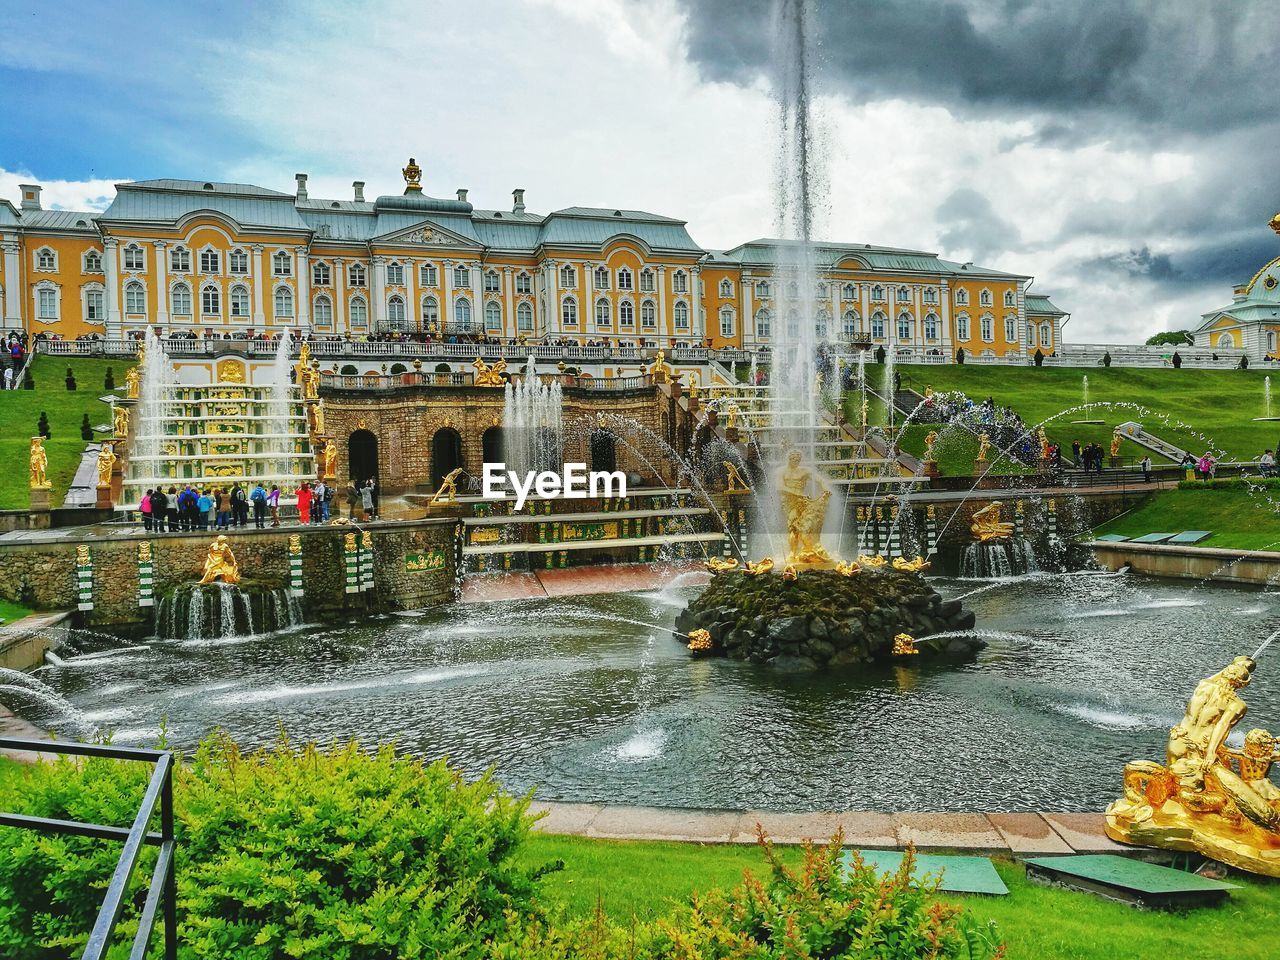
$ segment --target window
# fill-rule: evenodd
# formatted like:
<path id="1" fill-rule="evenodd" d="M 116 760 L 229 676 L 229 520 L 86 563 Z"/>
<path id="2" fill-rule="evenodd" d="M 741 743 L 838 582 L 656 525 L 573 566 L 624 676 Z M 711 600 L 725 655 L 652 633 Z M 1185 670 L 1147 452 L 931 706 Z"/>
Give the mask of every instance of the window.
<path id="1" fill-rule="evenodd" d="M 470 289 L 470 271 L 468 267 L 461 265 L 453 267 L 453 286 L 457 289 Z M 468 302 L 468 312 L 469 310 L 469 300 Z"/>
<path id="2" fill-rule="evenodd" d="M 494 301 L 490 301 L 485 306 L 485 325 L 487 330 L 496 331 L 501 331 L 503 327 L 501 309 L 498 303 Z"/>
<path id="3" fill-rule="evenodd" d="M 1268 332 L 1267 339 L 1267 349 L 1270 354 L 1276 350 L 1276 343 L 1277 339 L 1276 332 L 1273 330 Z"/>
<path id="4" fill-rule="evenodd" d="M 90 250 L 84 255 L 82 272 L 87 273 L 103 273 L 102 258 L 100 252 L 94 250 Z"/>
<path id="5" fill-rule="evenodd" d="M 675 326 L 677 330 L 688 330 L 689 326 L 689 308 L 687 304 L 683 302 L 679 302 L 675 304 L 674 310 Z"/>
<path id="6" fill-rule="evenodd" d="M 828 290 L 828 285 L 825 283 L 818 283 L 815 288 L 815 298 L 821 300 L 827 299 L 829 295 Z"/>
<path id="7" fill-rule="evenodd" d="M 924 320 L 924 333 L 927 340 L 933 341 L 938 339 L 939 331 L 939 320 L 936 314 L 932 313 L 927 314 Z"/>
<path id="8" fill-rule="evenodd" d="M 46 272 L 52 272 L 57 270 L 57 261 L 56 256 L 52 249 L 46 247 L 38 250 L 35 258 L 36 266 L 36 270 Z"/>
<path id="9" fill-rule="evenodd" d="M 517 317 L 517 328 L 521 331 L 531 331 L 533 328 L 533 313 L 531 305 L 527 302 L 522 302 L 517 307 L 516 315 Z"/>
<path id="10" fill-rule="evenodd" d="M 367 284 L 367 272 L 365 266 L 359 263 L 352 263 L 348 269 L 348 282 L 350 287 L 357 288 L 364 288 Z"/>
<path id="11" fill-rule="evenodd" d="M 348 313 L 350 322 L 353 326 L 366 326 L 368 319 L 367 303 L 362 296 L 354 296 L 349 302 L 349 309 Z"/>
<path id="12" fill-rule="evenodd" d="M 332 302 L 328 295 L 320 295 L 315 298 L 313 305 L 313 321 L 316 325 L 323 326 L 331 326 L 333 319 L 333 315 Z"/>
<path id="13" fill-rule="evenodd" d="M 1014 307 L 1016 304 L 1016 299 L 1013 291 L 1009 290 L 1004 293 L 1003 302 L 1005 307 Z"/>
<path id="14" fill-rule="evenodd" d="M 560 268 L 559 277 L 560 286 L 564 288 L 572 288 L 577 285 L 576 270 L 573 266 L 566 264 Z"/>
<path id="15" fill-rule="evenodd" d="M 522 271 L 515 277 L 515 289 L 518 294 L 528 294 L 532 292 L 532 285 L 531 276 L 526 272 Z"/>
<path id="16" fill-rule="evenodd" d="M 1028 324 L 1027 331 L 1027 341 L 1028 347 L 1035 347 L 1036 345 L 1037 331 L 1035 326 L 1031 324 Z M 1230 343 L 1223 344 L 1220 339 L 1219 346 L 1230 346 Z"/>
<path id="17" fill-rule="evenodd" d="M 576 300 L 572 297 L 566 297 L 562 303 L 562 325 L 567 326 L 577 326 L 577 307 Z"/>
<path id="18" fill-rule="evenodd" d="M 955 301 L 957 305 L 967 305 L 969 302 L 969 296 L 967 290 L 961 288 L 956 290 L 955 295 Z"/>
<path id="19" fill-rule="evenodd" d="M 180 245 L 170 250 L 170 268 L 171 272 L 190 272 L 191 267 L 190 252 L 187 248 Z"/>
<path id="20" fill-rule="evenodd" d="M 611 310 L 609 300 L 601 298 L 596 301 L 595 308 L 595 322 L 598 327 L 607 327 L 611 325 Z"/>
<path id="21" fill-rule="evenodd" d="M 655 276 L 652 270 L 646 268 L 640 272 L 639 286 L 640 292 L 654 292 L 655 288 Z"/>
<path id="22" fill-rule="evenodd" d="M 985 289 L 980 292 L 980 305 L 984 307 L 988 307 L 992 305 L 993 301 L 992 295 L 990 290 Z"/>
<path id="23" fill-rule="evenodd" d="M 956 335 L 958 340 L 970 340 L 969 316 L 961 314 L 956 317 Z"/>
<path id="24" fill-rule="evenodd" d="M 386 281 L 389 286 L 404 286 L 404 272 L 403 265 L 398 262 L 391 262 L 386 265 Z"/>
<path id="25" fill-rule="evenodd" d="M 756 288 L 757 296 L 766 299 L 771 298 L 771 284 L 767 281 L 761 281 L 757 283 Z"/>
<path id="26" fill-rule="evenodd" d="M 628 291 L 633 289 L 633 275 L 630 269 L 626 267 L 622 267 L 618 269 L 617 280 L 618 289 Z"/>
<path id="27" fill-rule="evenodd" d="M 1050 324 L 1046 323 L 1040 324 L 1040 338 L 1041 346 L 1051 346 L 1052 342 L 1052 330 Z"/>
<path id="28" fill-rule="evenodd" d="M 437 326 L 439 321 L 439 312 L 438 303 L 435 297 L 431 296 L 422 297 L 420 314 L 421 318 L 421 324 L 424 329 L 434 330 Z"/>
<path id="29" fill-rule="evenodd" d="M 899 316 L 897 323 L 897 335 L 900 340 L 910 340 L 912 336 L 912 319 L 909 314 L 904 313 Z"/>
<path id="30" fill-rule="evenodd" d="M 313 286 L 329 286 L 331 278 L 330 268 L 326 263 L 320 262 L 312 263 L 312 268 L 311 281 Z"/>
<path id="31" fill-rule="evenodd" d="M 856 286 L 852 283 L 846 283 L 842 285 L 841 292 L 841 300 L 851 301 L 856 299 Z"/>
<path id="32" fill-rule="evenodd" d="M 281 286 L 276 289 L 274 296 L 274 315 L 278 318 L 292 318 L 293 314 L 293 295 L 291 289 L 285 286 Z"/>
<path id="33" fill-rule="evenodd" d="M 722 298 L 729 298 L 733 296 L 733 283 L 727 278 L 721 281 L 719 285 L 719 296 Z"/>
<path id="34" fill-rule="evenodd" d="M 419 268 L 419 277 L 420 285 L 424 287 L 437 287 L 439 282 L 438 279 L 438 271 L 436 266 L 432 264 L 422 264 Z"/>
<path id="35" fill-rule="evenodd" d="M 797 282 L 792 281 L 787 284 L 786 294 L 788 298 L 793 300 L 799 297 L 799 288 Z"/>
<path id="36" fill-rule="evenodd" d="M 1016 332 L 1016 318 L 1012 317 L 1006 317 L 1004 321 L 1004 338 L 1007 343 L 1017 343 Z"/>
<path id="37" fill-rule="evenodd" d="M 683 271 L 677 271 L 673 274 L 672 283 L 672 288 L 675 293 L 686 293 L 688 290 L 688 275 Z"/>
<path id="38" fill-rule="evenodd" d="M 857 334 L 857 323 L 858 317 L 856 311 L 850 310 L 844 313 L 842 319 L 842 333 L 847 338 L 851 338 Z"/>
<path id="39" fill-rule="evenodd" d="M 287 277 L 292 275 L 292 258 L 288 252 L 284 251 L 278 251 L 272 257 L 272 271 L 274 276 L 281 277 Z"/>
<path id="40" fill-rule="evenodd" d="M 985 342 L 992 342 L 994 339 L 994 322 L 992 317 L 988 316 L 983 316 L 980 320 L 980 329 L 981 339 Z"/>
<path id="41" fill-rule="evenodd" d="M 619 325 L 622 327 L 634 327 L 634 306 L 630 300 L 625 300 L 619 304 Z"/>
<path id="42" fill-rule="evenodd" d="M 133 315 L 146 315 L 146 302 L 145 289 L 139 281 L 131 281 L 125 285 L 125 304 L 126 314 Z"/>
<path id="43" fill-rule="evenodd" d="M 900 286 L 896 292 L 896 300 L 900 303 L 907 303 L 911 301 L 911 294 L 910 289 L 906 286 Z"/>
<path id="44" fill-rule="evenodd" d="M 484 273 L 484 290 L 487 292 L 497 292 L 500 290 L 499 277 L 498 272 L 490 270 Z"/>
<path id="45" fill-rule="evenodd" d="M 722 308 L 719 314 L 720 322 L 720 334 L 722 337 L 729 338 L 733 337 L 735 333 L 735 321 L 733 309 L 727 307 Z"/>
<path id="46" fill-rule="evenodd" d="M 85 298 L 85 321 L 90 322 L 100 322 L 105 320 L 105 301 L 104 292 L 99 288 L 86 289 Z"/>
<path id="47" fill-rule="evenodd" d="M 229 255 L 229 273 L 234 274 L 243 275 L 249 272 L 247 253 L 241 249 L 233 249 Z"/>
<path id="48" fill-rule="evenodd" d="M 936 304 L 938 301 L 938 296 L 936 288 L 926 288 L 923 292 L 923 302 L 927 304 Z"/>
<path id="49" fill-rule="evenodd" d="M 874 339 L 883 339 L 885 335 L 885 323 L 886 319 L 883 313 L 878 311 L 871 316 L 871 334 Z"/>
<path id="50" fill-rule="evenodd" d="M 233 318 L 246 317 L 250 316 L 249 293 L 245 286 L 237 284 L 231 288 L 229 300 L 230 304 L 230 313 Z"/>
<path id="51" fill-rule="evenodd" d="M 211 249 L 204 249 L 200 255 L 200 269 L 203 274 L 217 274 L 220 269 L 220 256 L 218 251 Z"/>
<path id="52" fill-rule="evenodd" d="M 646 300 L 641 307 L 641 324 L 643 329 L 652 330 L 656 328 L 656 312 L 654 302 Z"/>
<path id="53" fill-rule="evenodd" d="M 130 244 L 124 248 L 124 269 L 128 271 L 142 271 L 144 268 L 144 253 L 141 247 L 135 244 Z"/>
<path id="54" fill-rule="evenodd" d="M 884 302 L 885 298 L 884 288 L 879 285 L 874 285 L 871 289 L 871 300 L 874 302 Z"/>
<path id="55" fill-rule="evenodd" d="M 398 295 L 393 295 L 387 301 L 387 325 L 390 330 L 401 331 L 406 330 L 406 314 L 404 298 Z"/>
<path id="56" fill-rule="evenodd" d="M 52 321 L 58 319 L 58 291 L 56 287 L 42 287 L 37 290 L 37 319 Z"/>
<path id="57" fill-rule="evenodd" d="M 464 297 L 456 299 L 454 307 L 454 319 L 461 329 L 466 330 L 470 330 L 472 319 L 472 314 L 471 303 L 469 299 Z"/>
<path id="58" fill-rule="evenodd" d="M 767 309 L 762 309 L 757 312 L 755 320 L 756 334 L 758 338 L 766 338 L 770 337 L 771 331 L 771 312 Z M 769 285 L 763 284 L 767 287 Z"/>
<path id="59" fill-rule="evenodd" d="M 202 316 L 221 316 L 221 296 L 219 288 L 211 285 L 203 287 L 201 292 Z"/>
<path id="60" fill-rule="evenodd" d="M 188 316 L 192 314 L 192 299 L 190 287 L 185 283 L 178 283 L 171 288 L 171 313 L 180 316 Z"/>
<path id="61" fill-rule="evenodd" d="M 609 287 L 609 273 L 606 267 L 597 267 L 594 272 L 593 277 L 594 288 L 597 290 L 607 290 Z"/>

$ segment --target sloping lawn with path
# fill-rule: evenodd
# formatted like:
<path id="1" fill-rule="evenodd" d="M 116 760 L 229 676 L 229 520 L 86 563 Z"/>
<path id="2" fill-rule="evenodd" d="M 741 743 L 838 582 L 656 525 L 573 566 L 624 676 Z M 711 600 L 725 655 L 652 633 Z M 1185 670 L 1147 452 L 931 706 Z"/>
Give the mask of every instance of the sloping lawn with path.
<path id="1" fill-rule="evenodd" d="M 1098 527 L 1094 534 L 1112 533 L 1135 537 L 1151 533 L 1193 530 L 1211 530 L 1214 534 L 1195 546 L 1248 550 L 1280 550 L 1280 488 L 1271 487 L 1250 492 L 1242 488 L 1225 489 L 1205 488 L 1193 486 L 1158 492 L 1136 508 Z"/>

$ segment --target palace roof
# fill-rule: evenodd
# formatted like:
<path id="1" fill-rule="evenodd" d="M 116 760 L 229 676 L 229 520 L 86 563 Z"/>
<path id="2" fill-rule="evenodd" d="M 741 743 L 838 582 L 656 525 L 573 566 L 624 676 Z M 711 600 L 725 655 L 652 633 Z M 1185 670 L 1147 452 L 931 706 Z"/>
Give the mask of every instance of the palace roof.
<path id="1" fill-rule="evenodd" d="M 1066 316 L 1065 312 L 1052 303 L 1047 295 L 1039 295 L 1027 294 L 1025 298 L 1025 309 L 1028 314 Z"/>
<path id="2" fill-rule="evenodd" d="M 1231 304 L 1202 314 L 1202 320 L 1196 329 L 1203 329 L 1225 315 L 1243 323 L 1275 322 L 1280 319 L 1280 258 L 1275 258 L 1260 268 L 1248 282 L 1237 289 L 1237 296 Z"/>
<path id="3" fill-rule="evenodd" d="M 918 273 L 933 273 L 957 277 L 974 276 L 989 278 L 1027 279 L 1026 275 L 1015 274 L 984 267 L 943 260 L 935 253 L 867 244 L 851 244 L 816 241 L 812 245 L 817 268 L 829 270 L 848 260 L 860 261 L 869 269 Z M 780 261 L 780 251 L 801 246 L 801 241 L 773 238 L 760 238 L 724 251 L 712 251 L 712 262 L 731 262 L 749 266 L 773 267 Z"/>

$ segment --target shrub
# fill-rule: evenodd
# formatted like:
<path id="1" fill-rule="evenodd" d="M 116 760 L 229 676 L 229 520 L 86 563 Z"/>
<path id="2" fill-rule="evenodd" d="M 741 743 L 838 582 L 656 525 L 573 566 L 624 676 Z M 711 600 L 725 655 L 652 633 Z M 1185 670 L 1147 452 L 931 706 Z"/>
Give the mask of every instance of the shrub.
<path id="1" fill-rule="evenodd" d="M 481 956 L 487 941 L 533 911 L 533 893 L 542 869 L 517 868 L 512 857 L 532 823 L 527 801 L 503 793 L 489 775 L 469 784 L 442 761 L 430 764 L 397 755 L 389 745 L 368 756 L 354 743 L 326 750 L 281 742 L 272 750 L 243 755 L 229 738 L 215 735 L 175 777 L 178 853 L 179 946 L 182 958 L 254 960 L 283 957 L 347 960 Z M 29 960 L 79 955 L 119 853 L 119 844 L 23 832 L 0 850 L 0 957 Z M 91 759 L 38 765 L 0 800 L 0 807 L 38 815 L 126 825 L 133 820 L 150 765 Z M 113 957 L 126 955 L 144 893 L 138 889 L 118 931 Z M 135 874 L 140 888 L 149 876 L 153 850 Z"/>
<path id="2" fill-rule="evenodd" d="M 1280 490 L 1280 477 L 1262 477 L 1256 474 L 1225 478 L 1216 478 L 1208 481 L 1200 480 L 1179 480 L 1178 489 L 1196 491 L 1261 489 L 1270 490 Z"/>

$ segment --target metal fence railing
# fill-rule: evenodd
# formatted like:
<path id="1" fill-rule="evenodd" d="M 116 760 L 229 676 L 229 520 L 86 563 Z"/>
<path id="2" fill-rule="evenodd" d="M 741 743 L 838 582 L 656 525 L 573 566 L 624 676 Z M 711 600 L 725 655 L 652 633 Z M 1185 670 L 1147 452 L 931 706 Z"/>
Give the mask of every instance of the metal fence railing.
<path id="1" fill-rule="evenodd" d="M 163 912 L 165 960 L 175 960 L 177 953 L 177 929 L 174 814 L 172 783 L 174 757 L 171 752 L 104 745 L 8 738 L 0 738 L 0 749 L 148 762 L 155 766 L 133 823 L 129 828 L 0 812 L 0 825 L 48 834 L 68 834 L 123 842 L 122 850 L 81 959 L 102 960 L 106 957 L 114 929 L 124 911 L 132 878 L 144 845 L 157 846 L 160 850 L 153 870 L 129 960 L 145 960 L 158 913 Z M 158 803 L 160 807 L 161 828 L 159 834 L 148 829 Z"/>

